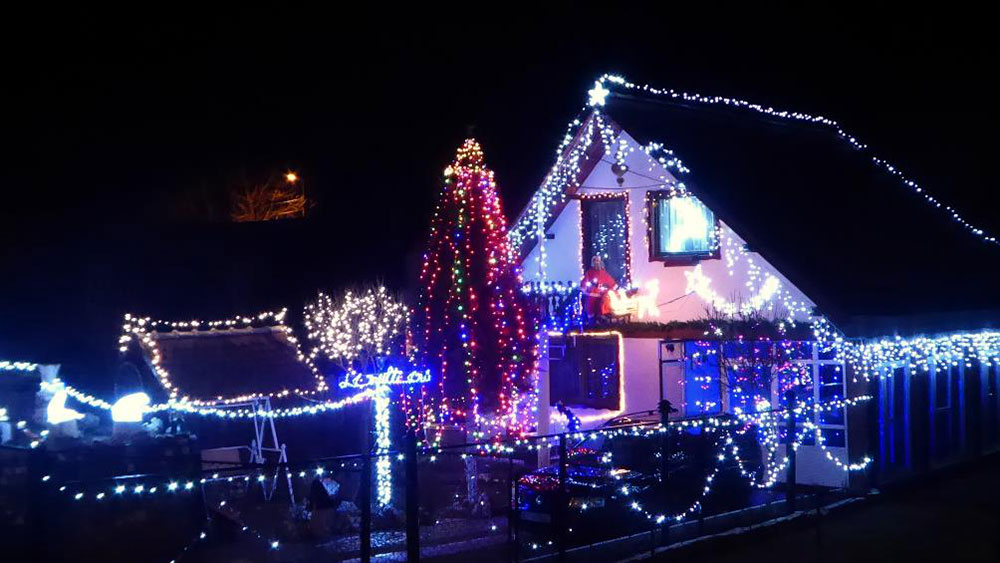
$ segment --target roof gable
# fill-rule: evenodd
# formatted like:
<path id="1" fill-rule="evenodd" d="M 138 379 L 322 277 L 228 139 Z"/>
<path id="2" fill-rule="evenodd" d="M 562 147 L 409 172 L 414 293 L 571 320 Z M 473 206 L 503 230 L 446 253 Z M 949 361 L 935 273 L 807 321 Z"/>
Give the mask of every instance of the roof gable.
<path id="1" fill-rule="evenodd" d="M 705 105 L 681 96 L 650 96 L 646 91 L 627 90 L 602 99 L 593 115 L 602 115 L 608 123 L 615 123 L 650 150 L 662 142 L 684 160 L 675 170 L 692 169 L 688 174 L 673 174 L 783 274 L 819 304 L 823 313 L 849 335 L 885 334 L 904 327 L 922 331 L 946 330 L 944 319 L 966 318 L 965 328 L 988 327 L 998 316 L 1000 294 L 992 286 L 1000 274 L 1000 249 L 991 238 L 908 180 L 902 181 L 897 169 L 871 156 L 857 140 L 847 136 L 832 120 L 795 114 L 790 118 L 767 108 L 750 108 L 728 103 Z M 555 199 L 544 183 L 529 206 L 541 198 Z M 655 156 L 662 164 L 672 159 L 661 152 Z"/>

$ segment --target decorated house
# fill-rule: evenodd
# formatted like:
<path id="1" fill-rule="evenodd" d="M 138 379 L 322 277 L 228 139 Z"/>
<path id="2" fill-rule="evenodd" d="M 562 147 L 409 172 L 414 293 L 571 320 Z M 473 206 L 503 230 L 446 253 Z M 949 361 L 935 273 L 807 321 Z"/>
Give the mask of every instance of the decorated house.
<path id="1" fill-rule="evenodd" d="M 818 409 L 807 417 L 798 464 L 799 482 L 845 485 L 848 460 L 879 459 L 879 475 L 891 476 L 958 459 L 967 453 L 998 446 L 998 350 L 1000 306 L 996 284 L 1000 270 L 998 239 L 974 225 L 828 118 L 770 108 L 733 98 L 709 97 L 637 85 L 607 74 L 594 85 L 587 105 L 570 125 L 552 168 L 510 229 L 509 240 L 522 266 L 525 292 L 533 294 L 543 310 L 543 341 L 539 380 L 539 433 L 555 432 L 577 422 L 587 429 L 626 418 L 656 417 L 661 399 L 679 410 L 672 418 L 781 408 L 791 390 L 797 402 L 816 404 L 873 397 L 865 407 Z M 925 248 L 949 248 L 949 256 L 929 256 Z"/>

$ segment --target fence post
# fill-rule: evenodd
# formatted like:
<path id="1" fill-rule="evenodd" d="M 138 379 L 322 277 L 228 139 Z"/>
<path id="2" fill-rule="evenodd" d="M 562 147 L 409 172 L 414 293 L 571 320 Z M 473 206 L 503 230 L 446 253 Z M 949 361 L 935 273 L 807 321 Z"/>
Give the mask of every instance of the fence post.
<path id="1" fill-rule="evenodd" d="M 661 445 L 660 476 L 663 501 L 666 504 L 668 497 L 668 488 L 670 445 L 668 420 L 670 412 L 677 412 L 673 408 L 669 400 L 661 400 L 658 407 L 660 416 L 660 421 L 663 428 L 661 436 Z"/>
<path id="2" fill-rule="evenodd" d="M 661 449 L 660 453 L 661 457 L 660 470 L 661 492 L 661 505 L 665 514 L 669 513 L 669 471 L 670 445 L 670 434 L 668 420 L 671 413 L 678 412 L 673 407 L 669 400 L 664 399 L 659 402 L 658 408 L 660 416 L 660 421 L 663 428 L 661 435 Z M 670 522 L 666 519 L 661 527 L 661 543 L 664 541 L 665 531 Z M 655 553 L 655 543 L 654 548 L 652 553 Z"/>
<path id="3" fill-rule="evenodd" d="M 405 470 L 405 495 L 407 563 L 417 563 L 420 559 L 419 538 L 419 503 L 418 484 L 417 441 L 415 431 L 411 430 L 406 433 L 404 458 Z"/>
<path id="4" fill-rule="evenodd" d="M 823 515 L 822 511 L 823 501 L 823 490 L 818 491 L 814 501 L 816 505 L 816 544 L 817 562 L 823 562 L 823 548 L 822 525 L 822 519 Z"/>
<path id="5" fill-rule="evenodd" d="M 371 490 L 372 486 L 371 471 L 372 466 L 371 459 L 372 453 L 366 452 L 362 458 L 361 492 L 361 515 L 360 540 L 360 557 L 361 563 L 370 563 L 371 557 L 371 529 L 372 513 Z"/>
<path id="6" fill-rule="evenodd" d="M 517 517 L 517 503 L 518 499 L 517 490 L 517 481 L 514 474 L 513 451 L 511 450 L 508 454 L 508 469 L 509 501 L 507 527 L 508 561 L 516 561 L 515 546 L 515 538 L 514 534 Z"/>
<path id="7" fill-rule="evenodd" d="M 27 553 L 32 555 L 29 559 L 44 560 L 52 546 L 45 539 L 45 534 L 41 532 L 46 529 L 46 513 L 45 508 L 50 501 L 48 488 L 43 484 L 42 477 L 49 474 L 50 462 L 45 446 L 29 451 L 27 462 L 27 478 L 26 489 L 28 493 L 28 500 L 26 510 L 26 516 L 29 528 L 33 533 L 28 535 L 27 541 L 23 545 Z"/>
<path id="8" fill-rule="evenodd" d="M 569 496 L 566 488 L 567 474 L 567 465 L 568 459 L 566 443 L 566 434 L 564 433 L 559 435 L 559 443 L 558 447 L 559 455 L 557 508 L 558 514 L 557 533 L 559 561 L 564 563 L 567 558 L 567 542 L 568 510 Z"/>
<path id="9" fill-rule="evenodd" d="M 786 445 L 786 455 L 789 459 L 786 482 L 787 488 L 787 497 L 786 502 L 790 512 L 794 512 L 796 508 L 796 453 L 794 445 L 794 440 L 796 433 L 796 422 L 795 418 L 796 398 L 794 390 L 788 390 L 785 394 L 787 412 L 786 433 L 787 440 Z"/>

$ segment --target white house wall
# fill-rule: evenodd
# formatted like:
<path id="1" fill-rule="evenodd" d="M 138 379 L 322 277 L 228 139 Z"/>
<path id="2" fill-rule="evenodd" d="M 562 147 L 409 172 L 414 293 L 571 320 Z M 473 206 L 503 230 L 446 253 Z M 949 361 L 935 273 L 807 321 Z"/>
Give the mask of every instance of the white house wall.
<path id="1" fill-rule="evenodd" d="M 637 148 L 625 158 L 629 169 L 622 188 L 617 188 L 616 177 L 611 170 L 612 158 L 605 157 L 582 183 L 580 194 L 618 193 L 627 191 L 629 198 L 629 238 L 633 284 L 640 286 L 653 279 L 659 281 L 658 317 L 650 320 L 661 322 L 695 320 L 705 318 L 709 303 L 696 293 L 689 293 L 687 273 L 691 273 L 699 265 L 717 294 L 732 302 L 747 302 L 755 295 L 746 288 L 748 258 L 767 272 L 778 278 L 790 297 L 812 308 L 813 303 L 786 278 L 756 252 L 740 252 L 746 242 L 720 220 L 723 238 L 730 237 L 734 245 L 723 247 L 721 259 L 705 259 L 696 264 L 664 267 L 663 262 L 649 260 L 645 205 L 646 193 L 661 188 L 648 188 L 654 178 L 665 176 L 672 180 L 676 179 L 656 161 Z M 552 238 L 544 241 L 546 269 L 540 272 L 539 263 L 540 249 L 537 243 L 523 263 L 523 276 L 526 281 L 557 281 L 579 283 L 583 276 L 581 255 L 580 206 L 579 200 L 570 200 L 547 232 Z M 727 265 L 726 252 L 743 255 L 731 272 Z M 639 147 L 638 143 L 625 133 L 621 133 L 631 146 Z M 806 314 L 796 314 L 796 320 L 809 320 Z M 697 169 L 689 173 L 696 178 Z"/>
<path id="2" fill-rule="evenodd" d="M 541 247 L 537 243 L 523 263 L 523 277 L 526 281 L 546 279 L 552 281 L 580 281 L 583 276 L 580 254 L 582 239 L 580 228 L 580 201 L 570 199 L 548 232 L 552 234 L 558 233 L 555 238 L 544 242 L 545 270 L 541 270 Z"/>

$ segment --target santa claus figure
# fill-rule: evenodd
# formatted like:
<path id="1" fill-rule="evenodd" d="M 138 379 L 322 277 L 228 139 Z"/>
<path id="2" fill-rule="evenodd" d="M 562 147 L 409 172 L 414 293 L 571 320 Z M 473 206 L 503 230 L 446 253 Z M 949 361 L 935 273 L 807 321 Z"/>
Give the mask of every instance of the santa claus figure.
<path id="1" fill-rule="evenodd" d="M 610 301 L 608 292 L 618 287 L 616 280 L 605 270 L 602 258 L 598 255 L 594 255 L 591 261 L 591 266 L 586 272 L 581 285 L 584 296 L 586 314 L 592 318 L 604 316 L 611 313 Z"/>

